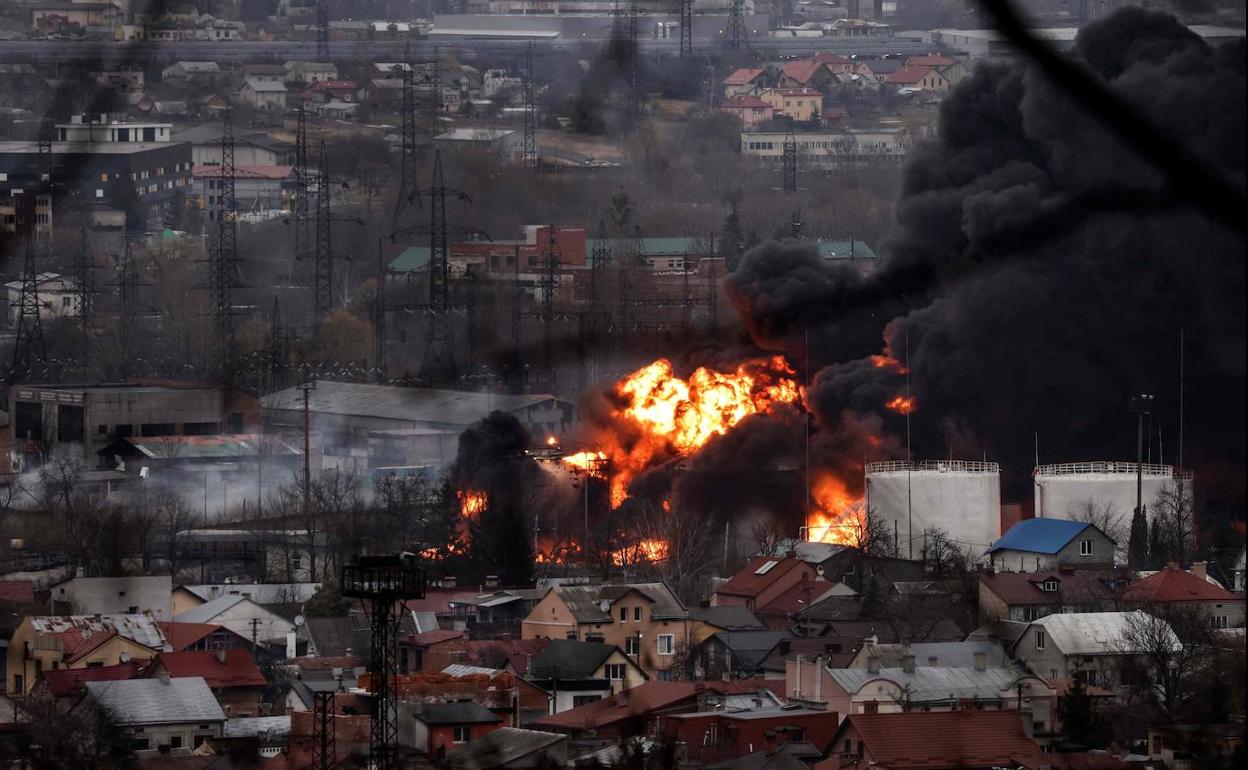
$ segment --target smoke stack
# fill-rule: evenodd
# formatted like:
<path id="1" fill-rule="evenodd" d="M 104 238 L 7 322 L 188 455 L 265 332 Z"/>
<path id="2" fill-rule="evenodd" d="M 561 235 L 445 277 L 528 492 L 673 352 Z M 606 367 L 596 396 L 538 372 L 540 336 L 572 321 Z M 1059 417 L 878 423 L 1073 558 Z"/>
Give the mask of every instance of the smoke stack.
<path id="1" fill-rule="evenodd" d="M 973 653 L 974 663 L 974 670 L 977 671 L 982 672 L 986 670 L 986 653 L 981 651 L 977 651 Z"/>
<path id="2" fill-rule="evenodd" d="M 878 655 L 872 653 L 867 656 L 867 669 L 869 674 L 879 674 L 880 668 L 880 659 Z"/>
<path id="3" fill-rule="evenodd" d="M 903 663 L 902 667 L 904 672 L 911 674 L 915 672 L 916 662 L 916 657 L 912 654 L 906 654 L 903 658 Z"/>
<path id="4" fill-rule="evenodd" d="M 1193 562 L 1190 572 L 1203 580 L 1207 578 L 1207 562 L 1202 561 Z"/>

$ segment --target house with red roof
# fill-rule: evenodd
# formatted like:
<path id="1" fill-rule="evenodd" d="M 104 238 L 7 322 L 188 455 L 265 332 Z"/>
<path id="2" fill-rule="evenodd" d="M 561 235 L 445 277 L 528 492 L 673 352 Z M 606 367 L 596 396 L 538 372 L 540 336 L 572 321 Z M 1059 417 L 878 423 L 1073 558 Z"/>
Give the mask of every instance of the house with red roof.
<path id="1" fill-rule="evenodd" d="M 766 70 L 762 68 L 742 68 L 736 70 L 721 81 L 724 97 L 729 99 L 736 96 L 749 95 L 756 95 L 758 90 L 766 85 Z"/>
<path id="2" fill-rule="evenodd" d="M 936 92 L 946 92 L 950 87 L 950 83 L 936 67 L 916 66 L 903 66 L 887 76 L 884 82 L 888 86 L 899 89 L 924 90 Z"/>
<path id="3" fill-rule="evenodd" d="M 1064 566 L 1058 569 L 1029 572 L 999 572 L 991 569 L 980 572 L 978 586 L 980 621 L 986 623 L 1001 621 L 1029 622 L 1052 613 L 1110 611 L 1120 608 L 1123 594 L 1129 582 L 1127 570 L 1078 570 Z"/>
<path id="4" fill-rule="evenodd" d="M 805 122 L 819 119 L 823 106 L 823 96 L 821 92 L 813 88 L 777 88 L 763 90 L 759 97 L 770 106 L 777 115 L 785 115 L 793 120 Z"/>
<path id="5" fill-rule="evenodd" d="M 803 580 L 815 580 L 817 576 L 815 568 L 795 555 L 780 556 L 760 556 L 752 559 L 726 583 L 718 587 L 711 597 L 710 606 L 744 606 L 756 614 L 773 601 L 777 599 Z"/>
<path id="6" fill-rule="evenodd" d="M 169 652 L 159 654 L 145 673 L 149 677 L 167 677 L 171 679 L 201 677 L 212 691 L 223 711 L 230 719 L 272 715 L 270 711 L 262 708 L 263 696 L 267 683 L 250 652 L 242 649 L 222 649 L 213 651 Z"/>
<path id="7" fill-rule="evenodd" d="M 905 66 L 927 67 L 933 67 L 953 86 L 970 74 L 970 69 L 964 61 L 934 54 L 928 54 L 921 56 L 912 56 L 907 58 L 904 63 Z"/>
<path id="8" fill-rule="evenodd" d="M 166 641 L 155 620 L 148 616 L 137 614 L 118 614 L 114 615 L 80 615 L 26 616 L 10 638 L 7 652 L 6 691 L 11 694 L 26 695 L 37 682 L 43 672 L 66 668 L 78 669 L 117 665 L 127 661 L 150 660 L 165 649 Z"/>
<path id="9" fill-rule="evenodd" d="M 467 640 L 463 632 L 438 629 L 405 636 L 399 640 L 400 669 L 403 673 L 429 671 L 441 671 L 451 664 L 462 662 L 467 658 L 468 652 Z"/>
<path id="10" fill-rule="evenodd" d="M 1000 767 L 1036 769 L 1049 763 L 1039 746 L 1025 731 L 1024 720 L 1017 711 L 986 711 L 967 710 L 947 712 L 909 712 L 886 714 L 850 714 L 832 737 L 829 757 L 815 765 L 814 770 L 843 770 L 867 768 L 882 770 L 989 770 Z"/>
<path id="11" fill-rule="evenodd" d="M 1245 598 L 1228 590 L 1208 577 L 1205 562 L 1195 562 L 1190 572 L 1181 569 L 1177 563 L 1170 563 L 1164 568 L 1127 586 L 1122 596 L 1126 605 L 1162 611 L 1173 608 L 1191 608 L 1207 619 L 1213 628 L 1243 628 L 1245 624 Z"/>
<path id="12" fill-rule="evenodd" d="M 226 649 L 251 649 L 252 642 L 231 630 L 218 624 L 170 621 L 158 623 L 172 652 L 181 652 Z"/>
<path id="13" fill-rule="evenodd" d="M 681 682 L 649 681 L 610 697 L 590 702 L 534 721 L 527 725 L 531 729 L 562 733 L 574 736 L 591 734 L 598 738 L 610 739 L 634 735 L 654 734 L 662 717 L 673 714 L 690 713 L 698 711 L 700 699 L 715 691 L 702 682 Z"/>
<path id="14" fill-rule="evenodd" d="M 757 96 L 751 95 L 739 95 L 727 99 L 718 105 L 718 110 L 738 118 L 747 130 L 772 118 L 773 110 L 769 104 Z"/>
<path id="15" fill-rule="evenodd" d="M 300 98 L 306 101 L 323 104 L 333 101 L 339 101 L 351 103 L 357 102 L 362 90 L 354 81 L 346 80 L 325 80 L 316 82 L 300 93 Z"/>
<path id="16" fill-rule="evenodd" d="M 678 743 L 682 761 L 708 763 L 740 757 L 760 750 L 775 751 L 788 743 L 808 742 L 819 748 L 826 746 L 838 727 L 839 715 L 834 712 L 804 708 L 792 709 L 759 708 L 739 711 L 715 711 L 665 715 L 659 719 L 659 737 Z"/>
<path id="17" fill-rule="evenodd" d="M 142 676 L 151 663 L 147 661 L 128 661 L 117 665 L 74 669 L 60 669 L 44 671 L 40 681 L 35 687 L 36 691 L 43 690 L 57 698 L 76 699 L 85 692 L 85 683 L 90 682 L 117 681 L 132 679 Z"/>
<path id="18" fill-rule="evenodd" d="M 812 58 L 788 62 L 782 68 L 776 85 L 781 88 L 810 88 L 821 91 L 838 82 L 831 64 Z"/>

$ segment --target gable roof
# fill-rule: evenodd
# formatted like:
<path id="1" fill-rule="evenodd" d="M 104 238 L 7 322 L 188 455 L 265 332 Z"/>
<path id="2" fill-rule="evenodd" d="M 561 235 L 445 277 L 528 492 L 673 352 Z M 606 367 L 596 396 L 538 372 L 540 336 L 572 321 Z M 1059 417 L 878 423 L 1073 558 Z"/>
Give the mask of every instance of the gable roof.
<path id="1" fill-rule="evenodd" d="M 999 550 L 1012 550 L 1053 555 L 1059 552 L 1086 529 L 1093 526 L 1089 523 L 1053 518 L 1034 518 L 1020 521 L 1014 525 L 988 549 L 986 553 L 993 553 Z"/>
<path id="2" fill-rule="evenodd" d="M 763 74 L 765 70 L 761 68 L 740 68 L 730 74 L 721 81 L 722 85 L 747 85 Z"/>
<path id="3" fill-rule="evenodd" d="M 1068 572 L 1052 571 L 980 574 L 980 583 L 1008 605 L 1047 605 L 1059 603 L 1070 604 L 1082 601 L 1111 600 L 1115 594 L 1113 584 L 1117 577 L 1113 572 L 1079 570 Z M 1048 581 L 1058 581 L 1058 591 L 1046 591 L 1041 587 Z"/>
<path id="4" fill-rule="evenodd" d="M 421 704 L 413 714 L 415 718 L 429 725 L 474 724 L 495 724 L 502 721 L 501 717 L 477 703 L 470 701 L 463 702 L 439 703 L 429 703 Z"/>
<path id="5" fill-rule="evenodd" d="M 955 59 L 934 54 L 927 54 L 929 55 L 912 56 L 905 59 L 905 67 L 930 67 L 941 68 L 950 66 L 956 63 Z"/>
<path id="6" fill-rule="evenodd" d="M 903 66 L 887 76 L 885 82 L 889 84 L 912 85 L 920 82 L 928 75 L 936 71 L 934 67 L 914 66 Z"/>
<path id="7" fill-rule="evenodd" d="M 787 62 L 782 69 L 785 76 L 803 84 L 809 83 L 810 81 L 818 71 L 825 68 L 825 62 L 810 59 Z"/>
<path id="8" fill-rule="evenodd" d="M 141 614 L 109 614 L 105 615 L 88 615 L 34 616 L 28 617 L 32 629 L 38 633 L 54 635 L 60 639 L 66 661 L 76 660 L 114 636 L 118 636 L 155 651 L 163 650 L 165 639 L 158 625 L 151 617 Z"/>
<path id="9" fill-rule="evenodd" d="M 905 655 L 914 655 L 917 667 L 926 667 L 929 658 L 933 657 L 937 658 L 937 667 L 973 668 L 975 664 L 975 653 L 984 653 L 986 667 L 999 667 L 1007 665 L 1007 659 L 1004 648 L 999 642 L 987 640 L 973 640 L 975 641 L 901 644 L 874 644 L 874 653 L 879 659 L 881 668 L 895 668 L 903 666 Z"/>
<path id="10" fill-rule="evenodd" d="M 617 646 L 604 643 L 554 639 L 533 659 L 531 666 L 531 675 L 536 678 L 583 679 L 593 678 L 595 673 L 613 653 L 619 650 Z"/>
<path id="11" fill-rule="evenodd" d="M 1039 746 L 1024 733 L 1021 719 L 1018 711 L 982 711 L 968 710 L 947 712 L 913 712 L 886 714 L 853 714 L 848 716 L 833 740 L 833 744 L 850 728 L 856 730 L 875 765 L 893 769 L 917 770 L 960 767 L 977 768 L 1023 764 L 1036 768 L 1043 760 Z"/>
<path id="12" fill-rule="evenodd" d="M 879 680 L 890 681 L 905 689 L 912 702 L 948 701 L 952 699 L 997 699 L 1020 678 L 1028 675 L 1013 666 L 997 666 L 980 671 L 970 668 L 916 666 L 912 673 L 900 668 L 880 668 L 877 674 L 865 668 L 843 669 L 826 668 L 828 675 L 847 693 L 856 693 L 871 682 Z"/>
<path id="13" fill-rule="evenodd" d="M 244 88 L 248 88 L 257 93 L 287 93 L 287 89 L 283 82 L 274 80 L 262 80 L 257 78 L 249 77 L 244 82 Z"/>
<path id="14" fill-rule="evenodd" d="M 177 587 L 196 596 L 206 602 L 223 595 L 241 595 L 259 604 L 301 603 L 310 600 L 320 589 L 322 584 L 318 582 L 297 582 L 295 583 L 236 583 L 214 584 L 185 584 Z"/>
<path id="15" fill-rule="evenodd" d="M 1192 601 L 1220 601 L 1224 602 L 1241 600 L 1239 596 L 1205 579 L 1174 566 L 1167 567 L 1129 585 L 1124 592 L 1124 600 L 1131 601 L 1165 603 Z"/>
<path id="16" fill-rule="evenodd" d="M 403 643 L 425 647 L 434 645 L 458 639 L 463 639 L 465 635 L 461 632 L 441 629 L 438 629 L 410 635 Z"/>
<path id="17" fill-rule="evenodd" d="M 164 653 L 158 655 L 152 672 L 162 666 L 172 678 L 202 677 L 211 688 L 242 687 L 263 687 L 267 683 L 249 652 L 243 649 L 228 649 L 217 651 L 199 651 Z"/>
<path id="18" fill-rule="evenodd" d="M 704 683 L 682 682 L 649 681 L 608 698 L 596 701 L 531 722 L 532 727 L 569 731 L 580 731 L 602 728 L 629 719 L 645 715 L 656 710 L 670 707 L 685 700 L 693 699 L 705 687 Z"/>
<path id="19" fill-rule="evenodd" d="M 136 678 L 140 676 L 148 665 L 146 661 L 130 661 L 119 665 L 70 669 L 43 670 L 42 675 L 49 692 L 56 697 L 63 697 L 75 694 L 89 682 L 116 681 Z"/>
<path id="20" fill-rule="evenodd" d="M 185 650 L 202 639 L 225 628 L 216 624 L 169 621 L 159 622 L 160 628 L 173 652 L 180 652 Z"/>
<path id="21" fill-rule="evenodd" d="M 567 740 L 565 735 L 512 727 L 502 727 L 446 754 L 446 765 L 457 770 L 486 770 L 505 766 L 518 759 L 543 750 Z"/>
<path id="22" fill-rule="evenodd" d="M 715 592 L 721 594 L 750 597 L 755 597 L 782 576 L 804 564 L 802 560 L 791 557 L 780 557 L 760 556 L 752 559 L 726 583 L 718 587 Z"/>
<path id="23" fill-rule="evenodd" d="M 87 697 L 108 710 L 119 725 L 176 724 L 185 723 L 222 722 L 227 718 L 202 676 L 189 678 L 145 679 L 86 683 Z"/>
<path id="24" fill-rule="evenodd" d="M 690 619 L 700 621 L 706 624 L 728 631 L 766 630 L 765 626 L 748 608 L 738 605 L 725 605 L 723 606 L 691 608 L 689 612 Z"/>
<path id="25" fill-rule="evenodd" d="M 720 109 L 762 109 L 771 107 L 767 103 L 760 98 L 752 95 L 738 95 L 725 100 L 719 105 Z"/>
<path id="26" fill-rule="evenodd" d="M 224 612 L 243 602 L 251 602 L 251 600 L 239 595 L 231 595 L 227 594 L 202 604 L 175 616 L 176 622 L 191 623 L 207 623 Z"/>
<path id="27" fill-rule="evenodd" d="M 1139 610 L 1128 612 L 1064 613 L 1049 615 L 1032 622 L 1030 627 L 1039 627 L 1044 629 L 1049 639 L 1065 655 L 1085 655 L 1122 654 L 1130 651 L 1123 635 L 1133 623 L 1165 623 Z M 1181 648 L 1181 644 L 1171 629 L 1171 642 L 1175 649 Z"/>
<path id="28" fill-rule="evenodd" d="M 766 631 L 732 631 L 715 633 L 711 638 L 720 642 L 732 652 L 733 665 L 737 668 L 749 671 L 759 670 L 763 661 L 781 641 L 794 638 L 793 634 L 787 631 Z"/>

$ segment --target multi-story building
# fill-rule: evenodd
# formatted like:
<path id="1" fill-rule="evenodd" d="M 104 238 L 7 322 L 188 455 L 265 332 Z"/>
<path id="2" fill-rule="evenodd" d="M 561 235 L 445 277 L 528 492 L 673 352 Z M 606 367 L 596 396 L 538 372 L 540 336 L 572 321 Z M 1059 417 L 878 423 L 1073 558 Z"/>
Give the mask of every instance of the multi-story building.
<path id="1" fill-rule="evenodd" d="M 151 660 L 165 648 L 166 641 L 155 619 L 143 614 L 116 614 L 118 615 L 26 616 L 14 632 L 7 649 L 6 692 L 21 695 L 30 692 L 44 670 L 86 668 L 117 665 L 130 660 Z"/>

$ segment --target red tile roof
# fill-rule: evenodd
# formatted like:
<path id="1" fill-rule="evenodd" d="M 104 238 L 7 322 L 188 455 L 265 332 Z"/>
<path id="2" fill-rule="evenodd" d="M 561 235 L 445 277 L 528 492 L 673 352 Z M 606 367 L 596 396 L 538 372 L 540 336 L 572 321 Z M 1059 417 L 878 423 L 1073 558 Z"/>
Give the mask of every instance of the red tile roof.
<path id="1" fill-rule="evenodd" d="M 801 560 L 793 557 L 774 557 L 760 556 L 751 560 L 725 584 L 716 589 L 716 593 L 738 596 L 753 597 L 757 595 L 786 573 L 805 564 Z M 769 561 L 776 562 L 774 566 L 762 574 L 758 574 L 758 570 Z"/>
<path id="2" fill-rule="evenodd" d="M 887 76 L 885 82 L 889 84 L 912 85 L 920 82 L 930 73 L 934 71 L 934 67 L 916 66 L 903 66 Z"/>
<path id="3" fill-rule="evenodd" d="M 34 582 L 29 580 L 5 580 L 0 582 L 0 601 L 22 604 L 30 604 L 34 602 Z"/>
<path id="4" fill-rule="evenodd" d="M 613 696 L 533 721 L 530 725 L 533 729 L 552 729 L 558 731 L 581 731 L 603 728 L 625 720 L 645 716 L 657 710 L 670 707 L 683 701 L 692 699 L 706 687 L 703 683 L 683 682 L 649 681 Z"/>
<path id="5" fill-rule="evenodd" d="M 54 634 L 62 641 L 63 657 L 64 663 L 73 663 L 118 635 L 117 630 L 110 626 L 84 636 L 81 632 L 74 630 L 61 631 Z"/>
<path id="6" fill-rule="evenodd" d="M 1112 599 L 1115 593 L 1111 586 L 1115 576 L 1112 572 L 1079 570 L 1072 572 L 1047 571 L 1024 573 L 980 573 L 980 581 L 984 586 L 1008 605 L 1049 605 L 1061 602 L 1070 603 Z M 1058 580 L 1058 592 L 1049 592 L 1042 590 L 1041 585 L 1049 579 Z"/>
<path id="7" fill-rule="evenodd" d="M 117 665 L 87 668 L 46 670 L 42 674 L 49 691 L 53 696 L 60 697 L 72 695 L 79 691 L 86 682 L 113 681 L 126 680 L 140 677 L 149 662 L 131 661 Z"/>
<path id="8" fill-rule="evenodd" d="M 813 55 L 810 59 L 821 64 L 846 64 L 851 62 L 851 60 L 837 54 L 828 52 L 821 52 Z"/>
<path id="9" fill-rule="evenodd" d="M 775 89 L 776 93 L 785 96 L 821 96 L 820 92 L 816 89 L 803 87 L 801 88 L 783 88 Z"/>
<path id="10" fill-rule="evenodd" d="M 1126 601 L 1166 603 L 1192 601 L 1234 601 L 1240 599 L 1237 595 L 1198 576 L 1176 567 L 1167 567 L 1128 586 L 1123 594 Z"/>
<path id="11" fill-rule="evenodd" d="M 728 75 L 722 82 L 723 85 L 746 85 L 750 83 L 765 71 L 760 68 L 741 68 Z"/>
<path id="12" fill-rule="evenodd" d="M 1045 762 L 1039 746 L 1025 734 L 1019 711 L 998 711 L 915 712 L 882 714 L 856 714 L 847 716 L 837 737 L 851 726 L 860 736 L 867 754 L 875 765 L 895 770 L 932 770 L 963 767 L 1015 766 L 1019 764 L 1034 768 Z"/>
<path id="13" fill-rule="evenodd" d="M 809 83 L 816 73 L 826 65 L 822 62 L 808 59 L 790 62 L 786 63 L 783 69 L 784 76 L 803 84 Z"/>
<path id="14" fill-rule="evenodd" d="M 405 644 L 410 644 L 418 646 L 430 646 L 458 639 L 463 639 L 464 635 L 462 632 L 439 629 L 429 631 L 411 635 L 404 640 Z"/>
<path id="15" fill-rule="evenodd" d="M 210 688 L 229 687 L 251 687 L 264 686 L 266 682 L 250 653 L 242 648 L 218 651 L 200 651 L 169 653 L 160 653 L 148 674 L 153 673 L 163 668 L 171 678 L 202 677 Z"/>
<path id="16" fill-rule="evenodd" d="M 921 67 L 944 67 L 952 65 L 957 62 L 953 59 L 942 56 L 928 54 L 930 55 L 916 56 L 908 57 L 905 61 L 905 66 L 910 67 L 914 66 Z"/>
<path id="17" fill-rule="evenodd" d="M 765 109 L 771 106 L 757 96 L 749 95 L 742 95 L 728 99 L 721 103 L 720 109 Z"/>
<path id="18" fill-rule="evenodd" d="M 174 652 L 182 652 L 202 639 L 223 628 L 218 624 L 178 622 L 159 622 L 158 625 Z"/>
<path id="19" fill-rule="evenodd" d="M 295 665 L 305 672 L 316 671 L 331 671 L 335 668 L 351 669 L 365 665 L 363 659 L 357 656 L 320 656 L 316 657 L 301 657 L 294 660 Z"/>

